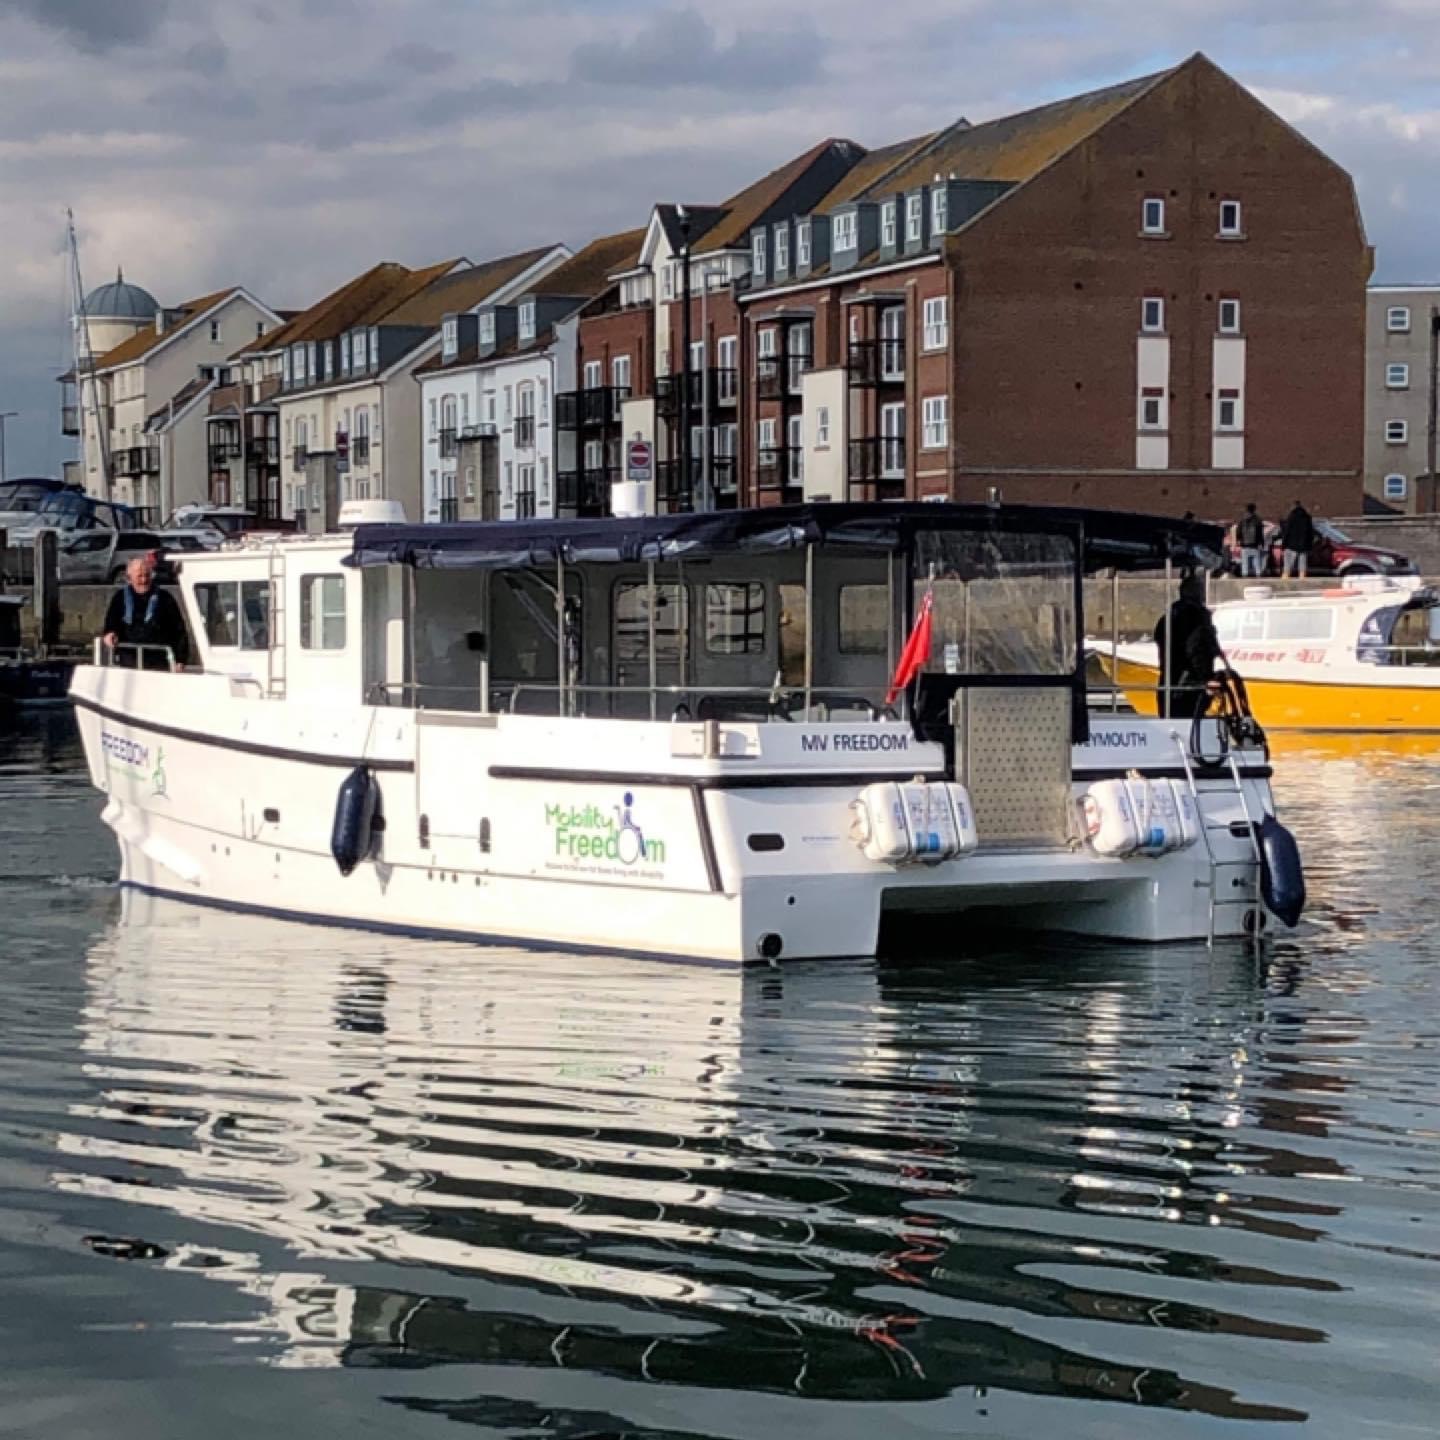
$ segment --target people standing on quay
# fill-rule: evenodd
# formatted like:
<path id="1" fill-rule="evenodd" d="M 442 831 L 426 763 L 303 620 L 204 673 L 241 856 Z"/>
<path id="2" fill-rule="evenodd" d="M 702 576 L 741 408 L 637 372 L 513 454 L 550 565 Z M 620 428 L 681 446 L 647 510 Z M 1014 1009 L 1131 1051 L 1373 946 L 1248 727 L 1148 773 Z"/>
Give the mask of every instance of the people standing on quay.
<path id="1" fill-rule="evenodd" d="M 1251 502 L 1246 505 L 1245 513 L 1237 524 L 1236 540 L 1240 550 L 1241 577 L 1263 576 L 1265 567 L 1265 523 L 1258 513 L 1255 503 Z"/>
<path id="2" fill-rule="evenodd" d="M 1218 683 L 1215 678 L 1216 664 L 1224 658 L 1206 600 L 1204 576 L 1191 571 L 1181 578 L 1178 597 L 1157 624 L 1153 635 L 1159 654 L 1159 680 L 1158 711 L 1163 716 L 1191 719 L 1204 711 Z"/>
<path id="3" fill-rule="evenodd" d="M 1282 526 L 1281 539 L 1283 554 L 1283 574 L 1287 577 L 1297 576 L 1304 579 L 1308 574 L 1308 561 L 1316 536 L 1313 520 L 1297 498 Z"/>
<path id="4" fill-rule="evenodd" d="M 181 670 L 189 660 L 189 640 L 184 618 L 174 598 L 156 585 L 154 561 L 148 556 L 136 556 L 126 567 L 126 584 L 115 593 L 107 609 L 102 632 L 102 642 L 112 655 L 113 663 L 123 667 L 162 670 L 167 667 L 161 650 L 169 649 L 175 670 Z M 147 647 L 141 651 L 123 647 Z"/>

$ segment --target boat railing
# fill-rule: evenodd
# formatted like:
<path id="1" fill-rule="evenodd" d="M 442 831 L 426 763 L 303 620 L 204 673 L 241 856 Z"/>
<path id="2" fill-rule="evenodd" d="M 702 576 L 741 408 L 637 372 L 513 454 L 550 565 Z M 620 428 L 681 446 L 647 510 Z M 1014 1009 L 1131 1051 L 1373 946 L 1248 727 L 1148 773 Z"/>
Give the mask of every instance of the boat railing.
<path id="1" fill-rule="evenodd" d="M 818 720 L 839 716 L 872 722 L 900 720 L 897 708 L 886 704 L 882 688 L 797 686 L 598 685 L 492 681 L 490 713 L 537 713 L 525 707 L 527 700 L 549 702 L 542 713 L 584 717 L 573 702 L 580 697 L 615 698 L 650 701 L 650 719 L 749 721 L 791 721 L 819 709 Z M 477 685 L 457 686 L 377 682 L 370 690 L 370 703 L 382 705 L 417 703 L 414 708 L 480 710 L 482 693 Z M 664 716 L 664 702 L 670 702 L 670 715 Z"/>
<path id="2" fill-rule="evenodd" d="M 1385 666 L 1408 667 L 1440 667 L 1440 647 L 1423 646 L 1385 646 L 1367 647 L 1358 653 L 1357 658 L 1363 663 L 1371 663 Z"/>
<path id="3" fill-rule="evenodd" d="M 176 669 L 175 655 L 171 647 L 163 645 L 138 644 L 123 642 L 107 645 L 102 637 L 96 637 L 93 643 L 92 664 L 103 668 L 162 669 L 172 671 Z M 156 658 L 163 663 L 147 664 L 147 659 Z"/>

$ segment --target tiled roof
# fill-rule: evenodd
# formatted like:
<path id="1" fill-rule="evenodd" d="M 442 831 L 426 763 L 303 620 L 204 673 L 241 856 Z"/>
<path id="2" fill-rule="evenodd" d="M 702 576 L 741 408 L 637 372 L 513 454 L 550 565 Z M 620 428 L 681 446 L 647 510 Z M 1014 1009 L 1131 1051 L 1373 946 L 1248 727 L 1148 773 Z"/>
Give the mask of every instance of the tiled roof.
<path id="1" fill-rule="evenodd" d="M 972 126 L 964 121 L 940 133 L 897 168 L 892 168 L 869 187 L 867 199 L 879 193 L 891 194 L 931 182 L 936 174 L 968 180 L 1025 181 L 1086 137 L 1171 72 L 1166 71 Z"/>
<path id="2" fill-rule="evenodd" d="M 726 213 L 724 207 L 708 205 L 695 205 L 686 203 L 684 208 L 688 217 L 692 249 L 697 250 L 701 248 L 698 243 L 716 225 L 721 221 Z M 679 221 L 678 211 L 681 207 L 677 204 L 661 204 L 654 207 L 672 250 L 678 250 L 683 242 Z"/>
<path id="3" fill-rule="evenodd" d="M 438 354 L 416 367 L 413 373 L 417 376 L 461 370 L 481 364 L 488 364 L 542 350 L 552 343 L 555 335 L 553 326 L 540 327 L 534 337 L 521 342 L 517 336 L 512 335 L 501 341 L 492 349 L 482 355 L 477 344 L 464 345 L 459 348 L 455 357 L 447 361 L 443 359 L 443 354 Z"/>
<path id="4" fill-rule="evenodd" d="M 528 292 L 542 295 L 592 297 L 606 289 L 610 274 L 633 267 L 637 263 L 647 230 L 643 228 L 600 238 L 591 242 L 557 268 L 546 275 Z"/>
<path id="5" fill-rule="evenodd" d="M 251 342 L 238 353 L 243 354 L 273 350 L 292 343 L 336 337 L 360 323 L 377 305 L 394 304 L 400 285 L 415 273 L 397 262 L 382 262 L 355 277 L 275 330 Z"/>
<path id="6" fill-rule="evenodd" d="M 235 294 L 239 287 L 232 287 L 185 302 L 173 310 L 167 310 L 164 333 L 158 333 L 151 323 L 99 358 L 96 363 L 98 369 L 104 369 L 137 361 L 172 337 L 174 333 L 185 325 L 198 318 Z"/>
<path id="7" fill-rule="evenodd" d="M 147 417 L 146 428 L 147 432 L 163 429 L 171 416 L 180 412 L 193 400 L 203 392 L 211 388 L 215 383 L 212 377 L 197 376 L 180 389 L 171 399 Z"/>
<path id="8" fill-rule="evenodd" d="M 823 199 L 815 208 L 822 212 L 856 199 L 889 172 L 904 164 L 915 153 L 936 139 L 942 132 L 931 132 L 922 136 L 869 151 Z"/>
<path id="9" fill-rule="evenodd" d="M 768 211 L 819 162 L 828 158 L 841 163 L 860 159 L 865 153 L 861 147 L 848 140 L 828 138 L 773 171 L 724 202 L 724 217 L 705 233 L 703 242 L 693 247 L 696 254 L 721 249 L 747 246 L 750 228 L 765 219 Z"/>
<path id="10" fill-rule="evenodd" d="M 432 268 L 430 272 L 416 272 L 417 277 L 428 275 L 423 284 L 416 284 L 404 299 L 377 319 L 388 326 L 438 327 L 446 314 L 464 312 L 481 304 L 497 290 L 515 279 L 550 253 L 554 246 L 543 246 L 448 273 L 456 262 Z"/>

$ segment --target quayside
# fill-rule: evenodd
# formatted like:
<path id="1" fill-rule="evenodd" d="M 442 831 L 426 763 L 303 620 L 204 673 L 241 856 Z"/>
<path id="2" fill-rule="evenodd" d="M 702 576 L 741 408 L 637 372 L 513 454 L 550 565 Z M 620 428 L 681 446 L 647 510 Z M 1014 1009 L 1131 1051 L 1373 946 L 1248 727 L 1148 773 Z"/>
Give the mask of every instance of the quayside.
<path id="1" fill-rule="evenodd" d="M 92 777 L 121 850 L 123 883 L 163 895 L 326 922 L 532 945 L 734 962 L 872 955 L 885 917 L 915 913 L 949 926 L 973 911 L 1005 914 L 1015 926 L 1154 943 L 1258 935 L 1267 925 L 1258 828 L 1275 825 L 1264 738 L 1226 725 L 1120 714 L 1086 693 L 1082 578 L 1093 572 L 1209 563 L 1220 547 L 1214 527 L 1103 512 L 1006 506 L 874 504 L 801 506 L 702 515 L 455 525 L 364 523 L 326 537 L 258 536 L 184 559 L 179 583 L 199 662 L 177 673 L 162 655 L 97 651 L 72 684 Z"/>

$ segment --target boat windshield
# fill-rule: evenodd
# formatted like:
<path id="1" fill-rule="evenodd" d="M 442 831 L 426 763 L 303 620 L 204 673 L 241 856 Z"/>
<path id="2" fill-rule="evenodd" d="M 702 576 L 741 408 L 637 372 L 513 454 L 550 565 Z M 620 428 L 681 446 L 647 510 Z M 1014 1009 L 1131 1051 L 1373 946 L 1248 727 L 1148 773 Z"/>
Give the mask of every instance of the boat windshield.
<path id="1" fill-rule="evenodd" d="M 13 513 L 36 513 L 55 493 L 53 487 L 32 482 L 11 482 L 0 486 L 0 512 Z"/>

